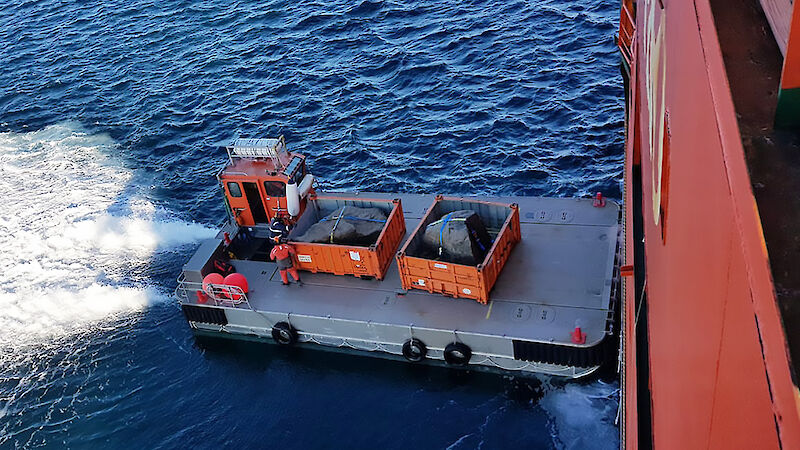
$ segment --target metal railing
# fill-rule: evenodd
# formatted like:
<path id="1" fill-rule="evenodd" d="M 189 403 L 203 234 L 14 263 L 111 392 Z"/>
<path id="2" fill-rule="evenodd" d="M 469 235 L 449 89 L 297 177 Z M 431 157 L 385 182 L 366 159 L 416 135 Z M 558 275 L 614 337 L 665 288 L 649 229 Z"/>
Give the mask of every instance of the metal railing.
<path id="1" fill-rule="evenodd" d="M 205 298 L 205 303 L 216 306 L 235 307 L 245 307 L 252 309 L 246 294 L 240 287 L 236 286 L 220 284 L 207 284 L 205 288 L 202 283 L 186 281 L 182 273 L 177 280 L 177 286 L 175 290 L 175 295 L 180 303 L 204 303 L 200 300 Z"/>
<path id="2" fill-rule="evenodd" d="M 620 13 L 620 22 L 617 43 L 623 58 L 629 67 L 631 66 L 633 57 L 632 51 L 635 32 L 635 21 L 632 12 L 632 3 L 628 0 L 624 0 L 621 2 Z"/>
<path id="3" fill-rule="evenodd" d="M 246 139 L 240 138 L 233 141 L 230 145 L 226 146 L 230 163 L 233 164 L 233 158 L 260 158 L 271 159 L 277 168 L 281 168 L 283 164 L 280 157 L 288 157 L 288 150 L 287 150 L 284 137 L 282 135 L 277 138 L 253 139 Z"/>

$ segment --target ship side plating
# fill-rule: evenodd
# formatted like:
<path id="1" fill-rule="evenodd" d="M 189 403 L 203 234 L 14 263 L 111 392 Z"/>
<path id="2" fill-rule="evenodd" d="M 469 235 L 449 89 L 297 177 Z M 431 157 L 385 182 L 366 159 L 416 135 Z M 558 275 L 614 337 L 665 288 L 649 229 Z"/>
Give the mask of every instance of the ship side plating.
<path id="1" fill-rule="evenodd" d="M 725 63 L 736 49 L 721 47 L 717 28 L 729 26 L 708 0 L 684 1 L 623 1 L 619 37 L 627 89 L 625 196 L 625 266 L 632 266 L 624 280 L 622 400 L 622 442 L 625 447 L 705 448 L 800 448 L 800 422 L 798 396 L 771 270 L 761 218 L 751 183 L 740 127 L 743 108 L 735 108 Z M 734 47 L 747 47 L 740 40 L 749 38 L 742 27 L 731 30 L 740 42 Z M 742 88 L 752 92 L 760 86 L 752 81 Z M 723 2 L 721 8 L 744 10 Z M 775 75 L 773 96 L 781 76 Z M 764 90 L 762 102 L 770 101 Z"/>

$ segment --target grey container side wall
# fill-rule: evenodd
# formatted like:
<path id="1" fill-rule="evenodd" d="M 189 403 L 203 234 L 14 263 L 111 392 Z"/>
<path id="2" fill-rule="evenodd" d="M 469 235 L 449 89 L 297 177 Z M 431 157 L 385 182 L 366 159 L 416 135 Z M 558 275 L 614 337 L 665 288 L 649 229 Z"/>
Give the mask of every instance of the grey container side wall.
<path id="1" fill-rule="evenodd" d="M 306 210 L 298 221 L 295 227 L 288 235 L 288 240 L 293 240 L 298 236 L 302 235 L 313 225 L 323 218 L 341 209 L 345 206 L 352 206 L 362 208 L 377 208 L 385 212 L 388 218 L 396 204 L 389 200 L 373 200 L 351 199 L 315 198 L 307 202 Z"/>
<path id="2" fill-rule="evenodd" d="M 213 271 L 213 261 L 223 256 L 223 249 L 222 240 L 216 238 L 203 241 L 198 249 L 188 262 L 183 266 L 183 273 L 186 281 L 191 282 L 198 283 L 202 282 L 204 276 Z"/>
<path id="3" fill-rule="evenodd" d="M 498 233 L 507 219 L 512 213 L 512 209 L 506 205 L 494 204 L 490 204 L 466 200 L 460 200 L 442 199 L 435 203 L 424 218 L 419 228 L 419 232 L 409 238 L 409 243 L 406 249 L 406 255 L 413 257 L 419 257 L 419 250 L 422 245 L 424 234 L 428 225 L 438 220 L 448 213 L 459 210 L 466 210 L 475 211 L 481 219 L 484 225 L 490 233 L 492 240 L 496 238 Z"/>

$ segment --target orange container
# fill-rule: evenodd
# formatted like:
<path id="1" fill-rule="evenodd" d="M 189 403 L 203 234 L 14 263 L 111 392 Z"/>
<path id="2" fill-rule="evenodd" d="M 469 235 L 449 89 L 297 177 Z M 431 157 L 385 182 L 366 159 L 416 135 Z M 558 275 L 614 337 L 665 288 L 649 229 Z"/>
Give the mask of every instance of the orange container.
<path id="1" fill-rule="evenodd" d="M 473 299 L 483 304 L 488 304 L 489 293 L 494 285 L 513 248 L 521 239 L 518 204 L 507 204 L 458 198 L 437 196 L 433 204 L 396 256 L 403 289 L 420 289 L 453 297 Z M 422 254 L 423 236 L 427 225 L 456 210 L 474 210 L 480 217 L 493 239 L 493 244 L 482 262 L 476 266 L 471 266 L 429 259 L 417 255 Z"/>
<path id="2" fill-rule="evenodd" d="M 296 250 L 295 265 L 298 269 L 313 272 L 324 272 L 339 275 L 350 275 L 383 279 L 397 249 L 406 232 L 405 222 L 400 199 L 388 200 L 311 195 L 305 210 L 288 237 L 290 242 Z M 387 213 L 388 218 L 375 244 L 368 247 L 316 243 L 298 242 L 292 238 L 302 235 L 310 227 L 324 217 L 340 209 L 345 206 L 351 206 L 365 208 L 378 208 Z"/>

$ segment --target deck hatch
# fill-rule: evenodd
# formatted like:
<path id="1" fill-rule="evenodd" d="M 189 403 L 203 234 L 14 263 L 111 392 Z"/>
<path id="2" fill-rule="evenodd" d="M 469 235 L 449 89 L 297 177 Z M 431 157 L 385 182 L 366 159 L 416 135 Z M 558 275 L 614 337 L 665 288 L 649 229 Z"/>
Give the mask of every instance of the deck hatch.
<path id="1" fill-rule="evenodd" d="M 591 347 L 575 347 L 519 340 L 513 340 L 514 359 L 519 360 L 562 365 L 566 366 L 585 367 L 593 367 L 602 364 L 608 357 L 610 339 L 605 339 L 600 343 Z"/>
<path id="2" fill-rule="evenodd" d="M 183 312 L 188 321 L 220 325 L 227 325 L 228 321 L 223 309 L 219 308 L 198 306 L 194 305 L 188 305 L 184 304 L 182 307 Z"/>

